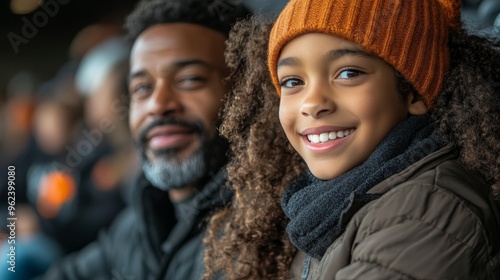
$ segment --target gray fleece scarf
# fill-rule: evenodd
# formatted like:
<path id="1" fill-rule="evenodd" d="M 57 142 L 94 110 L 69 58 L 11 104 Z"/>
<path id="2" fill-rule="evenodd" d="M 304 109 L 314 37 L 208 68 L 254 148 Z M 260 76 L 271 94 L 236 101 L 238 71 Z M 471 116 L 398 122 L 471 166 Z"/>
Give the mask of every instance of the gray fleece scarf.
<path id="1" fill-rule="evenodd" d="M 290 220 L 286 230 L 292 243 L 300 250 L 317 259 L 321 259 L 327 249 L 344 231 L 347 224 L 354 213 L 367 203 L 379 197 L 378 195 L 367 194 L 367 191 L 385 179 L 402 171 L 409 166 L 426 156 L 438 150 L 443 146 L 440 134 L 432 128 L 429 115 L 411 117 L 396 126 L 384 139 L 364 163 L 331 180 L 319 180 L 308 171 L 291 184 L 284 192 L 281 198 L 282 207 L 286 215 Z"/>

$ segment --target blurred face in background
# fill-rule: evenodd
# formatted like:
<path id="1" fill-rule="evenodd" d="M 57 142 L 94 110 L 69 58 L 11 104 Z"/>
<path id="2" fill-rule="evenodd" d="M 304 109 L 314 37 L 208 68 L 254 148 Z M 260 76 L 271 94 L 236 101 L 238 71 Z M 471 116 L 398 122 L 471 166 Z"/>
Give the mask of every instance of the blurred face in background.
<path id="1" fill-rule="evenodd" d="M 127 95 L 122 91 L 126 91 L 126 69 L 119 69 L 123 65 L 118 65 L 117 67 L 108 73 L 101 84 L 97 86 L 95 90 L 89 94 L 86 101 L 85 108 L 85 120 L 87 124 L 94 128 L 99 128 L 100 124 L 105 120 L 111 120 L 112 123 L 116 125 L 124 121 L 127 115 L 127 111 L 123 109 L 126 105 L 126 101 L 123 97 Z"/>
<path id="2" fill-rule="evenodd" d="M 70 135 L 70 117 L 67 110 L 62 104 L 55 102 L 44 102 L 39 105 L 35 113 L 34 124 L 34 132 L 37 143 L 44 153 L 51 155 L 56 155 L 62 151 L 69 141 Z"/>
<path id="3" fill-rule="evenodd" d="M 228 75 L 224 58 L 225 38 L 223 34 L 208 28 L 192 24 L 176 23 L 155 25 L 145 30 L 136 41 L 132 50 L 129 88 L 130 96 L 130 125 L 132 134 L 144 160 L 144 172 L 149 181 L 161 189 L 181 188 L 198 181 L 205 176 L 210 164 L 218 157 L 224 157 L 226 146 L 215 130 L 219 110 L 222 105 L 222 99 L 227 89 L 222 80 Z"/>

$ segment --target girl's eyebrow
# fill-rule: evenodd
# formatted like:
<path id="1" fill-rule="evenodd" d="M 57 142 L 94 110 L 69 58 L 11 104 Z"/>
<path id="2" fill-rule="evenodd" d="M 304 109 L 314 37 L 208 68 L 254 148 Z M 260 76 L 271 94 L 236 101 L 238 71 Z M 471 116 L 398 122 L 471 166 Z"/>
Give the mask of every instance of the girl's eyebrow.
<path id="1" fill-rule="evenodd" d="M 328 63 L 338 59 L 341 57 L 348 55 L 359 56 L 363 56 L 373 58 L 374 56 L 360 49 L 348 48 L 340 49 L 332 50 L 326 53 L 322 59 L 323 61 Z M 293 57 L 285 57 L 287 58 L 280 59 L 277 64 L 277 68 L 284 66 L 289 66 L 294 67 L 301 66 L 302 64 L 301 60 L 297 58 Z"/>
<path id="2" fill-rule="evenodd" d="M 300 59 L 293 57 L 285 57 L 287 58 L 280 59 L 277 64 L 277 68 L 279 68 L 282 66 L 300 66 L 302 65 L 302 61 L 301 63 Z"/>
<path id="3" fill-rule="evenodd" d="M 369 58 L 373 58 L 374 56 L 360 49 L 348 48 L 344 48 L 346 49 L 340 49 L 332 50 L 326 53 L 323 58 L 323 61 L 328 63 L 347 55 L 358 56 L 364 56 Z"/>

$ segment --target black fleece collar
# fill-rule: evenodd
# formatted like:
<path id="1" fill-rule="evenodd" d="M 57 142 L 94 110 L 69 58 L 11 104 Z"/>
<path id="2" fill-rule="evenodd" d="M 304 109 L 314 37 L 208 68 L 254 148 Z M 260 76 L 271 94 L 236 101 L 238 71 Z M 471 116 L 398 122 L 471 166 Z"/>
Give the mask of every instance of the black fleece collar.
<path id="1" fill-rule="evenodd" d="M 174 239 L 174 242 L 168 242 L 171 244 L 181 243 L 184 239 L 197 234 L 201 231 L 210 213 L 224 206 L 231 201 L 233 193 L 230 189 L 225 186 L 227 177 L 224 169 L 220 169 L 217 173 L 207 176 L 205 185 L 186 203 L 180 206 L 180 211 L 181 219 L 177 220 L 174 206 L 170 200 L 168 193 L 152 186 L 142 174 L 134 194 L 134 207 L 138 215 L 140 225 L 138 225 L 147 237 L 149 245 L 158 257 L 162 254 L 161 251 L 162 244 L 168 239 Z"/>

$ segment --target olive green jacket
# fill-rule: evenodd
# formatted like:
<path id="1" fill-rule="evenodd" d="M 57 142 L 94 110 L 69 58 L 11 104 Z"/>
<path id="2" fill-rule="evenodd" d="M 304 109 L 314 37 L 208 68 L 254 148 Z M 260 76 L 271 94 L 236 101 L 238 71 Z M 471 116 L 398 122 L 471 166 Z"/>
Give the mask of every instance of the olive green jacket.
<path id="1" fill-rule="evenodd" d="M 445 147 L 409 167 L 402 172 L 385 180 L 371 189 L 368 193 L 383 194 L 380 198 L 368 203 L 355 213 L 347 225 L 345 232 L 329 247 L 321 261 L 308 258 L 300 251 L 293 261 L 292 268 L 293 279 L 486 279 L 500 279 L 500 205 L 491 198 L 488 184 L 479 176 L 465 170 L 455 158 L 453 151 L 450 147 Z"/>

